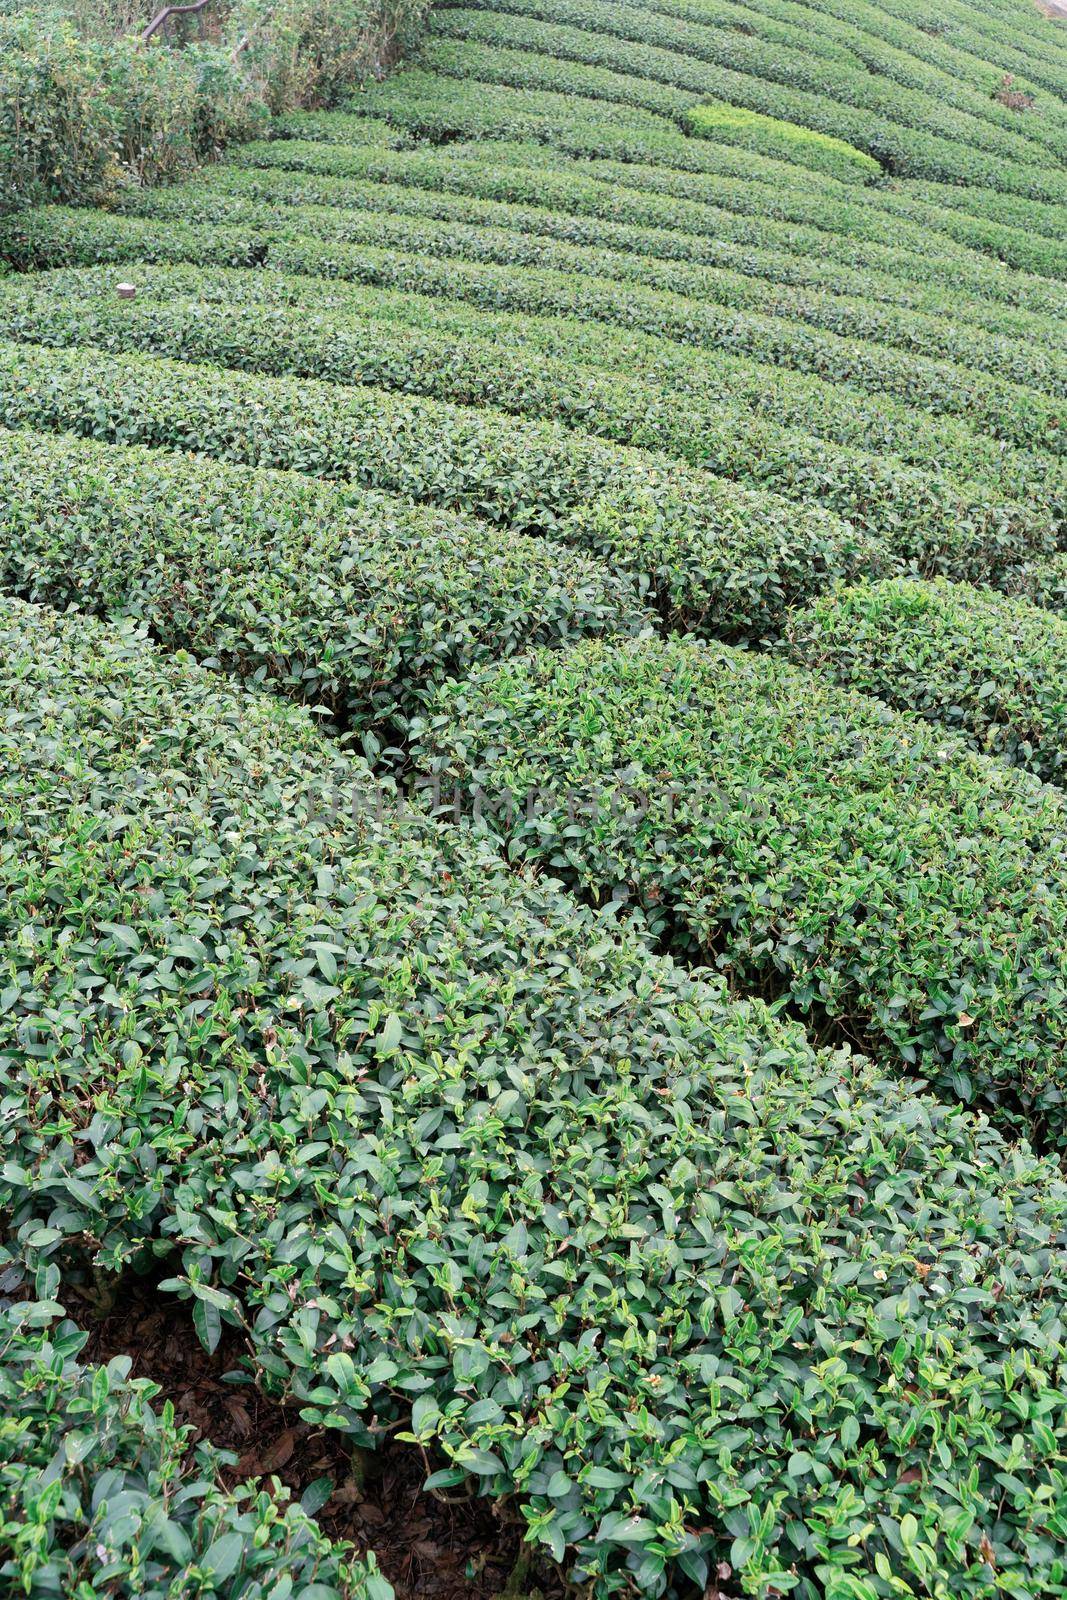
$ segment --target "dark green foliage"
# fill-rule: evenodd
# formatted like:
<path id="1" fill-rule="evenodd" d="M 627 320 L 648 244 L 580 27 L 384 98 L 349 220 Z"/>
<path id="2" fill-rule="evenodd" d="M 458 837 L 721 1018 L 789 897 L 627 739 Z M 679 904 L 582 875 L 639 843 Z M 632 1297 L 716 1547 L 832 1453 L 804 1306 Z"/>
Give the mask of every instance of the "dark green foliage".
<path id="1" fill-rule="evenodd" d="M 990 591 L 946 583 L 887 581 L 837 591 L 790 618 L 786 645 L 793 658 L 850 686 L 964 734 L 974 746 L 1058 783 L 1067 767 L 1067 623 L 1016 597 L 1009 600 Z"/>
<path id="2" fill-rule="evenodd" d="M 282 467 L 392 492 L 582 548 L 646 581 L 664 614 L 680 624 L 736 637 L 773 631 L 788 609 L 832 581 L 884 571 L 887 559 L 881 543 L 828 513 L 695 472 L 666 458 L 580 438 L 562 427 L 373 390 L 260 378 L 162 360 L 8 345 L 0 347 L 0 425 L 76 432 L 110 442 L 192 450 L 245 465 Z"/>
<path id="3" fill-rule="evenodd" d="M 112 199 L 126 186 L 184 178 L 200 156 L 214 155 L 221 144 L 262 132 L 265 112 L 224 51 L 203 45 L 181 52 L 160 48 L 144 50 L 133 37 L 95 41 L 80 37 L 69 20 L 47 9 L 0 14 L 0 214 L 49 200 L 101 202 Z"/>
<path id="4" fill-rule="evenodd" d="M 1046 152 L 1025 149 L 1016 135 L 981 126 L 977 119 L 950 113 L 950 129 L 910 127 L 872 105 L 849 108 L 835 83 L 833 95 L 825 93 L 826 65 L 798 50 L 784 72 L 796 71 L 795 84 L 779 82 L 770 58 L 782 60 L 776 46 L 752 72 L 687 51 L 677 22 L 651 16 L 667 47 L 651 42 L 644 7 L 612 5 L 611 0 L 582 0 L 571 6 L 556 0 L 508 0 L 508 12 L 491 0 L 492 9 L 448 6 L 433 13 L 430 31 L 448 43 L 422 56 L 427 63 L 450 75 L 488 76 L 516 86 L 555 90 L 609 100 L 677 118 L 710 96 L 840 137 L 876 158 L 889 173 L 982 185 L 1056 204 L 1067 198 L 1067 183 Z M 738 50 L 751 60 L 749 40 L 728 29 L 700 30 L 713 49 Z M 500 70 L 487 72 L 477 46 L 488 46 L 500 58 Z"/>
<path id="5" fill-rule="evenodd" d="M 151 1405 L 159 1386 L 130 1378 L 130 1357 L 118 1356 L 104 1366 L 88 1367 L 77 1360 L 87 1336 L 62 1317 L 62 1308 L 50 1299 L 7 1303 L 0 1311 L 0 1578 L 5 1594 L 37 1600 L 75 1600 L 104 1593 L 127 1600 L 172 1600 L 175 1595 L 210 1595 L 215 1600 L 282 1600 L 282 1595 L 317 1600 L 390 1600 L 394 1592 L 371 1558 L 361 1559 L 346 1545 L 332 1545 L 280 1484 L 225 1487 L 220 1473 L 235 1466 L 236 1458 L 201 1445 L 192 1450 L 189 1427 L 177 1427 L 169 1400 L 158 1413 Z M 37 1290 L 52 1295 L 58 1290 L 59 1271 L 51 1266 L 40 1274 Z"/>
<path id="6" fill-rule="evenodd" d="M 441 1487 L 517 1492 L 531 1531 L 597 1596 L 663 1593 L 669 1562 L 699 1591 L 726 1560 L 745 1589 L 884 1597 L 936 1570 L 960 1596 L 986 1596 L 989 1559 L 1020 1592 L 1061 1582 L 1067 1397 L 1060 1380 L 1067 1193 L 1052 1168 L 968 1116 L 845 1056 L 813 1051 L 796 1028 L 681 972 L 550 885 L 525 883 L 464 832 L 333 809 L 362 782 L 295 709 L 225 689 L 186 661 L 166 662 L 125 632 L 0 602 L 1 799 L 7 823 L 0 920 L 7 984 L 0 1028 L 10 1142 L 0 1184 L 18 1247 L 42 1266 L 76 1235 L 113 1265 L 147 1244 L 173 1250 L 171 1282 L 192 1302 L 203 1338 L 238 1320 L 267 1382 L 359 1441 L 372 1412 L 444 1451 Z"/>
<path id="7" fill-rule="evenodd" d="M 464 788 L 487 791 L 486 818 L 506 834 L 512 853 L 545 862 L 600 894 L 628 893 L 705 958 L 746 981 L 766 981 L 806 1013 L 812 1011 L 933 1081 L 943 1093 L 992 1106 L 1008 1125 L 1030 1125 L 1057 1147 L 1067 1146 L 1063 1106 L 1067 1077 L 1067 877 L 1067 800 L 1030 776 L 969 752 L 951 735 L 774 658 L 689 641 L 645 639 L 617 646 L 595 643 L 490 667 L 444 690 L 421 736 L 421 760 Z"/>

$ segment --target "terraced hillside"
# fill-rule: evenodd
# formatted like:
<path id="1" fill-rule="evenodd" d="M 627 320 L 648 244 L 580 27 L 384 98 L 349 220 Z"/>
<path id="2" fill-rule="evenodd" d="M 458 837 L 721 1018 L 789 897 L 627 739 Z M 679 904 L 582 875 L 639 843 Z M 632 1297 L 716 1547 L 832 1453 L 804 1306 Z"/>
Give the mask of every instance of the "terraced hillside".
<path id="1" fill-rule="evenodd" d="M 134 1276 L 183 1306 L 207 1353 L 236 1346 L 245 1375 L 308 1429 L 420 1453 L 432 1492 L 487 1496 L 532 1545 L 505 1597 L 1032 1600 L 1067 1595 L 1067 465 L 1064 461 L 1067 27 L 1020 0 L 706 0 L 491 0 L 435 7 L 420 54 L 337 112 L 294 114 L 185 185 L 128 191 L 118 211 L 45 207 L 0 222 L 0 584 L 2 1228 L 0 1423 L 0 1594 L 389 1600 L 373 1555 L 347 1547 L 335 1485 L 319 1478 L 296 1507 L 187 1434 L 118 1359 L 101 1366 L 65 1310 L 121 1301 Z"/>

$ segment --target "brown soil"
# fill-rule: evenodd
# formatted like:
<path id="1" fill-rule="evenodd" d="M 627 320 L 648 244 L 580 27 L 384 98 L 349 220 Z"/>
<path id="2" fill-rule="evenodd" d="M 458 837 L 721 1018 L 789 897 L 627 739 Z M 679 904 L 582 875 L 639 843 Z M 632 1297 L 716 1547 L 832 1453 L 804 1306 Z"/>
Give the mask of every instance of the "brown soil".
<path id="1" fill-rule="evenodd" d="M 68 1293 L 68 1311 L 91 1332 L 82 1360 L 101 1363 L 120 1353 L 132 1357 L 132 1376 L 150 1379 L 162 1387 L 156 1405 L 171 1399 L 179 1422 L 191 1424 L 199 1437 L 238 1456 L 237 1467 L 227 1474 L 232 1482 L 275 1474 L 298 1498 L 312 1481 L 328 1475 L 337 1487 L 316 1518 L 327 1533 L 375 1553 L 399 1600 L 562 1600 L 568 1591 L 555 1572 L 526 1570 L 530 1549 L 521 1542 L 521 1526 L 513 1514 L 487 1500 L 474 1498 L 447 1503 L 421 1488 L 429 1467 L 418 1449 L 386 1437 L 377 1451 L 353 1455 L 340 1434 L 308 1425 L 293 1411 L 262 1395 L 253 1383 L 226 1381 L 226 1375 L 245 1372 L 240 1335 L 226 1333 L 216 1352 L 209 1356 L 200 1345 L 185 1307 L 144 1280 L 124 1278 L 117 1288 L 113 1304 L 101 1317 Z"/>

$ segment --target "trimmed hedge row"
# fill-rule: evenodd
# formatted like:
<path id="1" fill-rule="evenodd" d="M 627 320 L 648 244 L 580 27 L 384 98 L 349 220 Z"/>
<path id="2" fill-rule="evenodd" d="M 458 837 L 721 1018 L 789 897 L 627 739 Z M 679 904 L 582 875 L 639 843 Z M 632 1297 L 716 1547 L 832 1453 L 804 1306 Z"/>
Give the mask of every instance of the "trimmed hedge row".
<path id="1" fill-rule="evenodd" d="M 444 78 L 469 79 L 472 93 L 482 90 L 484 79 L 527 93 L 530 88 L 566 91 L 558 95 L 562 101 L 570 96 L 602 96 L 607 104 L 619 105 L 619 94 L 638 80 L 568 63 L 556 63 L 522 50 L 470 43 L 442 43 L 423 51 L 420 58 Z M 1066 252 L 1060 244 L 947 209 L 903 199 L 901 217 L 934 227 L 941 234 L 1023 270 L 1060 281 Z M 553 131 L 552 142 L 575 153 L 594 157 L 608 155 L 621 160 L 660 161 L 682 171 L 720 171 L 723 163 L 717 148 L 707 142 L 646 133 L 643 129 L 628 130 L 623 136 L 602 131 L 598 124 L 592 130 L 583 122 L 577 129 Z M 683 101 L 669 96 L 669 104 L 659 104 L 660 97 L 652 96 L 663 120 L 682 118 L 697 102 L 694 96 Z M 716 159 L 701 161 L 690 153 L 695 146 L 717 150 Z M 871 208 L 880 226 L 884 225 L 878 202 L 885 190 L 872 191 Z M 783 176 L 798 171 L 781 163 Z M 757 166 L 766 159 L 753 155 L 749 159 Z M 766 169 L 759 175 L 766 181 Z"/>
<path id="2" fill-rule="evenodd" d="M 445 293 L 432 296 L 327 279 L 219 267 L 207 277 L 197 268 L 179 264 L 139 272 L 142 280 L 150 276 L 162 299 L 177 294 L 220 304 L 227 295 L 240 304 L 303 308 L 309 313 L 367 313 L 411 326 L 446 331 L 464 339 L 485 337 L 585 369 L 590 382 L 595 371 L 627 376 L 640 369 L 644 382 L 671 389 L 671 429 L 684 431 L 682 403 L 704 426 L 716 407 L 725 419 L 740 405 L 760 430 L 777 425 L 856 450 L 892 455 L 920 469 L 991 486 L 995 497 L 1035 502 L 1042 516 L 1062 519 L 1067 496 L 1067 464 L 1051 455 L 1020 451 L 977 431 L 960 418 L 933 416 L 890 396 L 864 397 L 854 389 L 717 350 L 700 350 L 629 329 L 567 317 L 537 317 L 451 301 Z M 93 300 L 114 292 L 111 275 L 97 268 L 54 270 L 45 277 L 16 279 L 0 285 L 0 305 L 16 305 L 15 326 L 28 329 L 22 308 L 29 294 L 33 323 L 40 317 L 46 343 L 66 325 L 62 302 Z M 56 296 L 57 310 L 40 311 L 41 294 Z M 137 317 L 144 315 L 143 298 L 138 301 Z"/>
<path id="3" fill-rule="evenodd" d="M 1053 1585 L 1061 1568 L 1067 1403 L 1062 1377 L 1067 1191 L 1054 1169 L 971 1118 L 847 1056 L 813 1051 L 796 1028 L 681 972 L 547 884 L 526 883 L 463 831 L 349 815 L 330 801 L 360 781 L 293 707 L 229 690 L 185 661 L 166 662 L 126 633 L 0 601 L 0 793 L 7 822 L 0 917 L 7 988 L 0 1029 L 11 1144 L 0 1178 L 12 1245 L 35 1265 L 77 1238 L 111 1266 L 143 1248 L 174 1250 L 172 1285 L 192 1301 L 204 1340 L 239 1322 L 265 1381 L 358 1442 L 397 1422 L 450 1460 L 433 1482 L 519 1496 L 530 1530 L 596 1598 L 663 1595 L 672 1572 L 701 1590 L 725 1560 L 748 1592 L 788 1587 L 799 1597 L 897 1594 L 900 1584 L 937 1581 L 970 1600 L 987 1595 L 989 1563 L 1015 1588 Z"/>
<path id="4" fill-rule="evenodd" d="M 495 799 L 485 809 L 517 858 L 541 861 L 601 895 L 632 893 L 653 919 L 743 982 L 767 981 L 802 1012 L 829 1016 L 836 1027 L 913 1067 L 945 1093 L 993 1108 L 1011 1126 L 1030 1125 L 1057 1148 L 1067 1146 L 1064 1105 L 1067 1082 L 1067 800 L 1029 775 L 968 752 L 953 736 L 774 658 L 683 640 L 644 639 L 616 647 L 595 641 L 558 655 L 544 652 L 480 670 L 462 684 L 444 686 L 424 725 L 415 724 L 416 759 L 466 788 L 475 784 Z"/>
<path id="5" fill-rule="evenodd" d="M 171 1401 L 156 1412 L 157 1384 L 131 1379 L 128 1355 L 91 1368 L 77 1359 L 88 1337 L 63 1316 L 52 1298 L 0 1307 L 0 1577 L 6 1593 L 60 1600 L 105 1593 L 157 1600 L 194 1593 L 222 1600 L 282 1600 L 283 1595 L 320 1600 L 392 1600 L 393 1590 L 371 1557 L 358 1560 L 349 1545 L 331 1543 L 300 1506 L 286 1504 L 287 1491 L 274 1478 L 269 1491 L 256 1482 L 226 1487 L 221 1475 L 236 1464 L 236 1457 L 201 1444 L 191 1451 L 191 1428 L 176 1426 Z M 52 1266 L 42 1274 L 46 1291 L 59 1289 L 59 1271 Z"/>
<path id="6" fill-rule="evenodd" d="M 588 550 L 647 581 L 668 623 L 744 638 L 775 631 L 787 610 L 831 582 L 886 570 L 886 554 L 880 542 L 827 513 L 692 471 L 664 457 L 580 438 L 563 428 L 386 392 L 253 377 L 159 359 L 0 344 L 0 425 L 72 431 L 111 442 L 188 449 L 247 465 L 283 467 L 393 492 Z"/>
<path id="7" fill-rule="evenodd" d="M 406 722 L 439 679 L 538 642 L 560 644 L 589 632 L 637 632 L 649 622 L 632 582 L 601 569 L 581 552 L 369 491 L 337 489 L 294 474 L 231 467 L 187 456 L 30 433 L 0 433 L 0 586 L 27 599 L 139 619 L 160 643 L 308 702 L 357 730 Z"/>
<path id="8" fill-rule="evenodd" d="M 786 645 L 792 658 L 851 687 L 964 734 L 974 747 L 1028 769 L 1049 781 L 1059 781 L 1067 764 L 1067 623 L 1021 600 L 951 583 L 890 580 L 836 591 L 790 618 Z"/>
<path id="9" fill-rule="evenodd" d="M 683 117 L 683 124 L 691 134 L 724 142 L 737 144 L 761 154 L 826 173 L 845 182 L 868 182 L 881 177 L 881 168 L 876 160 L 843 140 L 773 117 L 722 102 L 698 105 Z"/>
<path id="10" fill-rule="evenodd" d="M 1056 398 L 984 372 L 972 372 L 956 364 L 797 324 L 787 318 L 722 307 L 665 291 L 543 268 L 518 268 L 350 245 L 276 229 L 247 229 L 47 208 L 11 218 L 0 230 L 0 246 L 19 268 L 142 260 L 213 262 L 236 265 L 264 262 L 272 269 L 398 287 L 425 294 L 443 293 L 475 305 L 538 314 L 562 314 L 629 327 L 699 348 L 724 348 L 878 393 L 885 391 L 943 414 L 966 416 L 1003 440 L 1058 455 L 1067 453 Z"/>
<path id="11" fill-rule="evenodd" d="M 812 9 L 819 15 L 819 31 L 839 39 L 843 33 L 859 52 L 863 40 L 871 40 L 881 55 L 887 44 L 909 63 L 909 70 L 920 73 L 927 65 L 952 76 L 973 90 L 976 80 L 993 87 L 998 74 L 1009 71 L 1022 76 L 1022 88 L 1036 91 L 1046 87 L 1062 100 L 1067 92 L 1067 69 L 1055 70 L 1056 30 L 1047 28 L 1039 13 L 1032 17 L 1041 37 L 1024 40 L 1031 16 L 1013 9 L 1009 18 L 998 19 L 992 9 L 978 12 L 947 5 L 934 23 L 920 6 L 894 1 L 893 6 L 872 4 L 867 0 L 817 0 Z M 1056 102 L 1045 100 L 1041 106 L 1041 115 L 1056 115 Z M 1037 130 L 1028 130 L 1033 138 L 1041 138 Z"/>
<path id="12" fill-rule="evenodd" d="M 625 444 L 656 449 L 744 484 L 824 507 L 883 540 L 893 561 L 985 581 L 989 574 L 1054 548 L 1054 528 L 1067 520 L 1067 493 L 1054 505 L 1050 485 L 1039 507 L 1011 503 L 985 488 L 907 466 L 893 457 L 850 450 L 780 426 L 728 397 L 691 398 L 680 408 L 674 385 L 630 379 L 625 370 L 599 372 L 535 347 L 526 350 L 508 334 L 508 361 L 500 362 L 500 333 L 484 332 L 467 316 L 425 315 L 412 326 L 404 320 L 408 307 L 378 296 L 322 310 L 302 292 L 302 280 L 269 276 L 277 296 L 265 295 L 262 274 L 207 273 L 178 268 L 152 274 L 152 301 L 117 302 L 110 282 L 100 274 L 81 274 L 71 299 L 62 298 L 63 276 L 54 274 L 45 289 L 33 279 L 0 287 L 0 334 L 58 347 L 95 345 L 109 350 L 138 351 L 189 361 L 211 361 L 232 369 L 373 385 L 562 422 L 578 431 Z"/>
<path id="13" fill-rule="evenodd" d="M 784 283 L 812 283 L 829 290 L 945 314 L 1001 332 L 1058 341 L 1065 299 L 1063 292 L 1040 280 L 1036 287 L 1007 279 L 1002 267 L 973 258 L 947 241 L 943 254 L 930 241 L 925 254 L 884 245 L 872 245 L 810 225 L 783 223 L 699 201 L 624 186 L 541 163 L 529 146 L 499 145 L 500 159 L 452 152 L 428 156 L 419 151 L 358 152 L 342 145 L 344 177 L 330 172 L 337 147 L 292 142 L 297 155 L 293 169 L 267 159 L 215 166 L 200 184 L 205 206 L 214 192 L 297 206 L 309 204 L 367 209 L 410 209 L 432 215 L 498 223 L 579 243 L 602 242 L 627 236 L 642 246 L 641 230 L 656 230 L 643 252 L 738 267 Z M 955 296 L 942 287 L 948 271 L 952 272 Z M 1016 303 L 1034 298 L 1035 311 Z"/>
<path id="14" fill-rule="evenodd" d="M 955 137 L 904 126 L 875 111 L 850 107 L 840 96 L 844 85 L 834 84 L 834 95 L 772 82 L 666 48 L 589 29 L 611 27 L 618 17 L 625 28 L 640 11 L 587 0 L 571 9 L 554 0 L 510 0 L 507 13 L 495 1 L 492 13 L 469 6 L 434 10 L 428 32 L 453 44 L 467 41 L 528 56 L 525 72 L 509 60 L 501 77 L 514 86 L 538 87 L 616 100 L 679 117 L 697 101 L 713 98 L 766 113 L 846 140 L 875 158 L 886 170 L 900 175 L 980 185 L 1060 205 L 1067 199 L 1067 182 L 1038 149 L 1020 142 L 1009 155 L 994 154 L 982 147 L 1007 136 L 960 113 L 948 112 L 958 129 Z M 452 75 L 498 76 L 485 71 L 484 59 L 465 49 L 450 55 L 436 50 L 422 55 L 423 62 Z M 821 90 L 826 81 L 824 63 L 799 56 Z M 586 27 L 542 19 L 568 13 L 584 18 Z M 726 30 L 714 30 L 712 39 L 747 40 Z M 677 23 L 666 25 L 665 37 L 675 40 Z"/>

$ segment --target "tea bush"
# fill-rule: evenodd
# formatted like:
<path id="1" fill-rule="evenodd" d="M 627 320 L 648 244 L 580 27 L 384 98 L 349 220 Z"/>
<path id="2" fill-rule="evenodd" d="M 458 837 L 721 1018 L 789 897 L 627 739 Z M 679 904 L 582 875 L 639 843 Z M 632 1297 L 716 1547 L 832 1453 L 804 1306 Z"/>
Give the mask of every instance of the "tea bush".
<path id="1" fill-rule="evenodd" d="M 964 1597 L 986 1595 L 991 1562 L 1007 1584 L 1053 1585 L 1061 1580 L 1067 1399 L 1062 1383 L 1065 1189 L 1053 1168 L 972 1118 L 845 1055 L 814 1051 L 796 1028 L 653 955 L 635 936 L 505 867 L 463 829 L 443 831 L 414 816 L 355 819 L 329 802 L 361 780 L 296 709 L 228 689 L 187 662 L 162 659 L 132 635 L 0 600 L 0 800 L 8 820 L 0 917 L 7 985 L 0 1034 L 10 1144 L 0 1183 L 17 1247 L 40 1273 L 74 1236 L 111 1266 L 144 1247 L 163 1252 L 208 1344 L 236 1321 L 265 1380 L 359 1442 L 392 1423 L 445 1454 L 438 1485 L 517 1494 L 529 1529 L 595 1597 L 663 1594 L 670 1566 L 700 1589 L 725 1560 L 748 1590 L 788 1587 L 804 1600 L 865 1589 L 879 1598 L 937 1571 Z"/>
<path id="2" fill-rule="evenodd" d="M 0 586 L 26 598 L 144 621 L 158 642 L 310 702 L 356 730 L 407 721 L 438 679 L 538 642 L 561 644 L 590 631 L 636 632 L 648 623 L 632 583 L 608 573 L 578 551 L 446 513 L 413 507 L 376 491 L 338 490 L 294 474 L 244 469 L 176 454 L 26 433 L 0 433 Z"/>
<path id="3" fill-rule="evenodd" d="M 613 163 L 621 172 L 612 176 L 628 186 L 669 185 L 686 196 L 737 178 L 737 207 L 770 217 L 801 211 L 804 219 L 832 229 L 848 210 L 851 224 L 844 230 L 859 239 L 881 236 L 890 247 L 906 240 L 921 250 L 923 235 L 933 235 L 940 247 L 966 245 L 1026 271 L 1061 278 L 1067 251 L 1047 238 L 962 213 L 955 204 L 940 204 L 948 195 L 973 193 L 971 186 L 929 185 L 920 200 L 913 184 L 865 189 L 861 202 L 849 188 L 826 177 L 739 148 L 684 137 L 671 119 L 614 102 L 508 84 L 513 76 L 520 85 L 530 76 L 529 56 L 470 43 L 460 48 L 430 43 L 419 55 L 425 69 L 414 68 L 365 90 L 348 108 L 360 114 L 335 125 L 338 144 L 346 143 L 345 128 L 369 113 L 414 136 L 537 140 L 573 159 Z M 293 118 L 289 125 L 303 138 L 322 137 L 322 124 Z"/>
<path id="4" fill-rule="evenodd" d="M 855 688 L 964 734 L 975 747 L 1024 767 L 1049 781 L 1059 781 L 1067 764 L 1067 624 L 1016 597 L 1010 600 L 985 590 L 948 583 L 888 581 L 839 590 L 790 618 L 787 647 L 792 658 Z"/>
<path id="5" fill-rule="evenodd" d="M 179 294 L 205 303 L 300 308 L 309 316 L 357 311 L 420 328 L 441 328 L 468 340 L 489 338 L 579 370 L 585 382 L 602 372 L 670 394 L 670 419 L 653 419 L 647 440 L 673 451 L 683 439 L 687 458 L 694 445 L 685 419 L 691 415 L 699 465 L 705 436 L 709 465 L 716 460 L 717 438 L 734 416 L 757 432 L 769 429 L 777 441 L 779 428 L 807 435 L 803 448 L 824 460 L 827 443 L 839 444 L 871 461 L 874 480 L 880 478 L 879 457 L 889 470 L 902 463 L 957 480 L 974 480 L 985 500 L 1019 500 L 1033 507 L 1050 537 L 1067 516 L 1067 463 L 1048 454 L 1017 449 L 980 432 L 961 418 L 937 416 L 884 394 L 864 398 L 852 387 L 781 369 L 722 350 L 699 350 L 635 330 L 563 316 L 532 316 L 389 288 L 285 273 L 219 268 L 206 272 L 179 263 L 140 269 L 139 280 L 158 285 L 160 302 Z M 77 320 L 62 338 L 69 302 L 114 296 L 114 275 L 99 269 L 58 269 L 44 277 L 12 278 L 0 286 L 0 306 L 33 304 L 29 317 L 16 310 L 12 327 L 19 337 L 35 338 L 32 328 L 40 326 L 42 342 L 68 342 L 77 332 Z M 125 301 L 131 331 L 140 328 L 147 313 L 142 292 L 135 308 Z M 418 258 L 390 253 L 394 265 L 417 262 Z M 500 391 L 506 394 L 505 363 L 501 362 Z M 773 463 L 779 448 L 771 444 L 766 453 Z M 124 326 L 113 316 L 108 329 Z"/>
<path id="6" fill-rule="evenodd" d="M 502 221 L 525 231 L 586 243 L 614 237 L 609 224 L 628 224 L 625 239 L 642 244 L 640 229 L 655 230 L 653 253 L 669 258 L 705 260 L 786 283 L 820 285 L 830 290 L 937 312 L 1002 333 L 1020 332 L 1050 344 L 1057 340 L 1064 294 L 1046 281 L 1010 274 L 946 240 L 928 237 L 922 254 L 911 239 L 877 244 L 803 220 L 772 217 L 752 207 L 752 185 L 723 180 L 721 192 L 704 200 L 677 195 L 667 173 L 643 188 L 631 171 L 628 183 L 600 174 L 598 163 L 578 174 L 547 164 L 535 146 L 501 144 L 481 152 L 464 145 L 451 147 L 448 154 L 360 145 L 358 119 L 343 119 L 353 126 L 354 143 L 339 145 L 288 139 L 292 165 L 278 158 L 279 143 L 254 141 L 239 152 L 240 158 L 213 167 L 203 180 L 211 190 L 285 204 L 347 206 L 365 209 L 424 209 L 431 215 Z M 954 275 L 952 291 L 943 287 L 948 270 Z M 743 191 L 750 205 L 739 204 L 736 191 Z M 204 209 L 210 210 L 210 195 L 202 190 Z"/>
<path id="7" fill-rule="evenodd" d="M 391 492 L 587 550 L 646 583 L 667 619 L 737 637 L 776 629 L 786 610 L 831 581 L 884 571 L 886 556 L 880 542 L 827 513 L 695 472 L 667 458 L 584 439 L 550 423 L 521 422 L 493 413 L 374 390 L 254 377 L 158 359 L 10 345 L 0 347 L 0 426 L 63 430 L 113 442 L 197 451 L 244 465 L 281 467 Z"/>
<path id="8" fill-rule="evenodd" d="M 287 1491 L 278 1484 L 225 1487 L 220 1473 L 237 1459 L 199 1444 L 193 1452 L 189 1427 L 176 1426 L 171 1401 L 156 1412 L 157 1385 L 130 1377 L 130 1357 L 118 1356 L 103 1365 L 87 1366 L 77 1359 L 87 1339 L 50 1299 L 9 1303 L 0 1309 L 0 1575 L 6 1593 L 32 1596 L 34 1600 L 67 1600 L 96 1593 L 165 1600 L 179 1593 L 210 1594 L 218 1600 L 282 1600 L 283 1594 L 325 1600 L 392 1600 L 393 1592 L 372 1557 L 358 1560 L 349 1546 L 331 1544 L 300 1506 L 286 1504 Z M 43 1272 L 45 1288 L 58 1289 L 58 1269 Z"/>
<path id="9" fill-rule="evenodd" d="M 1010 1126 L 1027 1125 L 1060 1149 L 1067 1143 L 1063 1114 L 1067 1040 L 1059 997 L 1067 991 L 1067 803 L 1059 792 L 997 762 L 970 753 L 951 735 L 781 660 L 686 640 L 645 639 L 617 646 L 592 641 L 560 654 L 545 652 L 489 667 L 444 690 L 416 738 L 419 760 L 462 788 L 486 792 L 485 821 L 505 834 L 512 855 L 542 862 L 602 896 L 631 895 L 668 934 L 744 982 L 757 982 L 933 1082 L 944 1093 L 989 1106 Z"/>
<path id="10" fill-rule="evenodd" d="M 740 145 L 767 156 L 825 172 L 846 182 L 869 182 L 882 175 L 878 161 L 844 141 L 822 133 L 733 105 L 711 103 L 694 108 L 682 119 L 690 132 L 702 137 Z"/>

